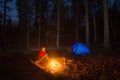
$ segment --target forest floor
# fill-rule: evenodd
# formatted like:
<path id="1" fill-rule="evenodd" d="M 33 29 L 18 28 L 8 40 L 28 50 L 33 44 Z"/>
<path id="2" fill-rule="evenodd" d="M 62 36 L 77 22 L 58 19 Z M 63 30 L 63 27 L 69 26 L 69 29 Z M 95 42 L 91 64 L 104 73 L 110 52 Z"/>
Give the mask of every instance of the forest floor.
<path id="1" fill-rule="evenodd" d="M 8 56 L 1 56 L 0 59 L 0 80 L 120 80 L 120 53 L 118 52 L 111 52 L 111 50 L 105 51 L 97 50 L 93 52 L 93 54 L 82 56 L 78 56 L 68 55 L 64 54 L 67 52 L 64 50 L 63 51 L 56 53 L 60 55 L 56 55 L 57 57 L 62 56 L 66 57 L 67 58 L 72 60 L 73 62 L 68 66 L 70 67 L 69 71 L 68 71 L 66 76 L 59 75 L 57 76 L 53 76 L 50 74 L 42 70 L 34 65 L 30 62 L 30 59 L 36 59 L 37 55 L 37 52 L 33 52 L 29 54 L 25 54 L 17 53 L 15 51 L 14 55 Z M 51 57 L 52 56 L 52 52 L 48 51 L 48 53 Z M 99 54 L 96 53 L 98 52 Z M 54 55 L 56 54 L 55 52 Z M 69 54 L 68 52 L 67 54 Z M 59 54 L 60 53 L 62 54 Z"/>

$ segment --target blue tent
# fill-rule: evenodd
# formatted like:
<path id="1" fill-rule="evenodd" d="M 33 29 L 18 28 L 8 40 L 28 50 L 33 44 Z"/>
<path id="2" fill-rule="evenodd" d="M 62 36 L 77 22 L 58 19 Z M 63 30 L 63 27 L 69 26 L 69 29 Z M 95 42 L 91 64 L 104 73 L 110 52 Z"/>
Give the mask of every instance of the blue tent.
<path id="1" fill-rule="evenodd" d="M 83 55 L 90 54 L 90 51 L 86 45 L 82 43 L 77 42 L 73 44 L 72 47 L 72 52 L 76 55 Z"/>

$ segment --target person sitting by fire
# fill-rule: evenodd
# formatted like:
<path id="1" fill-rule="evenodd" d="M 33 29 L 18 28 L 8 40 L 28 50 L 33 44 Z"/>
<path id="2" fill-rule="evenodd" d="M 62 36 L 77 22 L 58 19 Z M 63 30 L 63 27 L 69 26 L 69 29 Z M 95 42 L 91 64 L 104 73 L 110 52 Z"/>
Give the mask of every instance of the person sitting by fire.
<path id="1" fill-rule="evenodd" d="M 49 60 L 48 55 L 46 51 L 46 48 L 44 47 L 42 47 L 38 55 L 38 60 L 34 62 L 36 63 L 35 64 L 39 67 L 43 69 L 44 67 L 44 63 L 47 63 Z"/>

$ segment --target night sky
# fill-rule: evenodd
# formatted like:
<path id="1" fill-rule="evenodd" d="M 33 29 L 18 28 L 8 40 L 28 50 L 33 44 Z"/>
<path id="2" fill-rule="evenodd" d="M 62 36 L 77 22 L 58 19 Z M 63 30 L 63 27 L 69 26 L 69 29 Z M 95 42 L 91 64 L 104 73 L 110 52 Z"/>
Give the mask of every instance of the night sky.
<path id="1" fill-rule="evenodd" d="M 14 1 L 8 3 L 8 7 L 9 6 L 13 9 L 6 14 L 10 15 L 13 21 L 13 22 L 18 20 L 17 17 L 16 3 L 16 0 L 12 0 Z M 114 4 L 120 5 L 117 3 L 119 0 L 109 0 L 108 4 L 109 8 L 112 8 Z M 53 9 L 54 5 L 54 4 L 50 2 L 48 5 L 48 6 L 52 6 L 48 8 L 48 10 L 51 9 Z M 64 7 L 68 7 L 72 5 L 72 3 L 71 3 L 64 4 Z M 68 13 L 71 18 L 72 13 L 70 12 Z M 67 0 L 64 0 L 65 3 Z M 3 9 L 1 8 L 0 8 L 1 11 Z M 72 1 L 70 0 L 69 0 L 70 2 Z M 50 1 L 51 0 L 49 0 L 49 1 Z M 49 15 L 50 15 L 50 14 L 49 13 Z"/>
<path id="2" fill-rule="evenodd" d="M 12 18 L 13 22 L 15 21 L 16 23 L 17 19 L 18 21 L 17 16 L 16 4 L 16 0 L 12 0 L 14 1 L 7 3 L 7 7 L 8 6 L 12 8 L 11 11 L 7 11 L 7 15 L 8 15 Z M 0 11 L 3 12 L 3 4 L 1 4 L 0 7 Z"/>
<path id="3" fill-rule="evenodd" d="M 19 20 L 17 19 L 17 15 L 16 4 L 16 0 L 11 1 L 13 2 L 8 3 L 8 6 L 12 7 L 12 10 L 9 12 L 7 13 L 12 16 L 11 17 L 13 21 L 13 22 Z"/>

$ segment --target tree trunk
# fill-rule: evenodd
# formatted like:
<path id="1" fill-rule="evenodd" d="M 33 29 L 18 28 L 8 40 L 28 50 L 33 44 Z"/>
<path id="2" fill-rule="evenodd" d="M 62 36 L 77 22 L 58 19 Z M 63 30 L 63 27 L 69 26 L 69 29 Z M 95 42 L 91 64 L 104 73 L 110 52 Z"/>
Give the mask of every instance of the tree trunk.
<path id="1" fill-rule="evenodd" d="M 103 47 L 106 48 L 110 47 L 109 46 L 109 24 L 108 17 L 108 13 L 107 0 L 103 0 L 104 12 L 104 43 Z"/>
<path id="2" fill-rule="evenodd" d="M 59 42 L 60 30 L 60 1 L 58 0 L 58 2 L 57 9 L 58 7 L 57 16 L 57 36 L 56 45 L 58 49 L 59 47 Z"/>
<path id="3" fill-rule="evenodd" d="M 76 43 L 78 40 L 78 35 L 79 37 L 78 32 L 78 21 L 79 17 L 77 16 L 79 15 L 78 8 L 79 10 L 78 5 L 78 0 L 76 0 Z"/>
<path id="4" fill-rule="evenodd" d="M 3 23 L 4 27 L 6 27 L 6 10 L 7 6 L 6 5 L 7 1 L 5 0 L 4 1 L 4 11 L 3 20 L 4 18 Z"/>
<path id="5" fill-rule="evenodd" d="M 95 12 L 96 8 L 95 4 L 96 6 L 96 1 L 94 0 L 93 3 L 93 19 L 94 31 L 94 41 L 96 45 L 97 39 L 97 32 L 96 29 L 97 31 L 96 26 L 96 13 Z"/>
<path id="6" fill-rule="evenodd" d="M 89 47 L 89 22 L 88 9 L 88 0 L 85 0 L 85 14 L 86 20 L 85 18 L 86 22 L 86 30 L 85 28 L 86 32 L 86 43 Z"/>
<path id="7" fill-rule="evenodd" d="M 26 38 L 27 42 L 27 49 L 29 49 L 29 32 L 30 22 L 29 18 L 30 20 L 29 11 L 29 1 L 27 0 L 27 9 L 28 7 L 27 12 L 27 27 L 26 25 L 27 29 L 27 32 L 26 30 L 27 34 L 27 40 Z"/>
<path id="8" fill-rule="evenodd" d="M 37 40 L 38 38 L 37 47 L 39 50 L 40 46 L 40 37 L 41 33 L 40 35 L 41 31 L 41 27 L 40 29 L 41 21 L 41 16 L 42 10 L 41 9 L 42 5 L 40 4 L 42 4 L 42 0 L 36 0 L 35 3 L 36 4 L 35 9 L 35 25 L 37 33 Z"/>
<path id="9" fill-rule="evenodd" d="M 7 5 L 6 7 L 7 2 L 8 1 L 4 0 L 4 7 L 3 20 L 3 26 L 2 31 L 3 29 L 2 34 L 2 52 L 0 53 L 5 53 L 6 49 L 6 13 Z"/>
<path id="10" fill-rule="evenodd" d="M 41 27 L 40 29 L 41 22 L 39 17 L 39 19 L 38 23 L 39 21 L 38 26 L 38 50 L 40 47 L 40 37 L 41 33 L 40 35 L 41 31 Z"/>
<path id="11" fill-rule="evenodd" d="M 29 15 L 28 13 L 27 20 L 27 49 L 29 49 L 29 38 L 30 28 L 30 24 Z"/>

